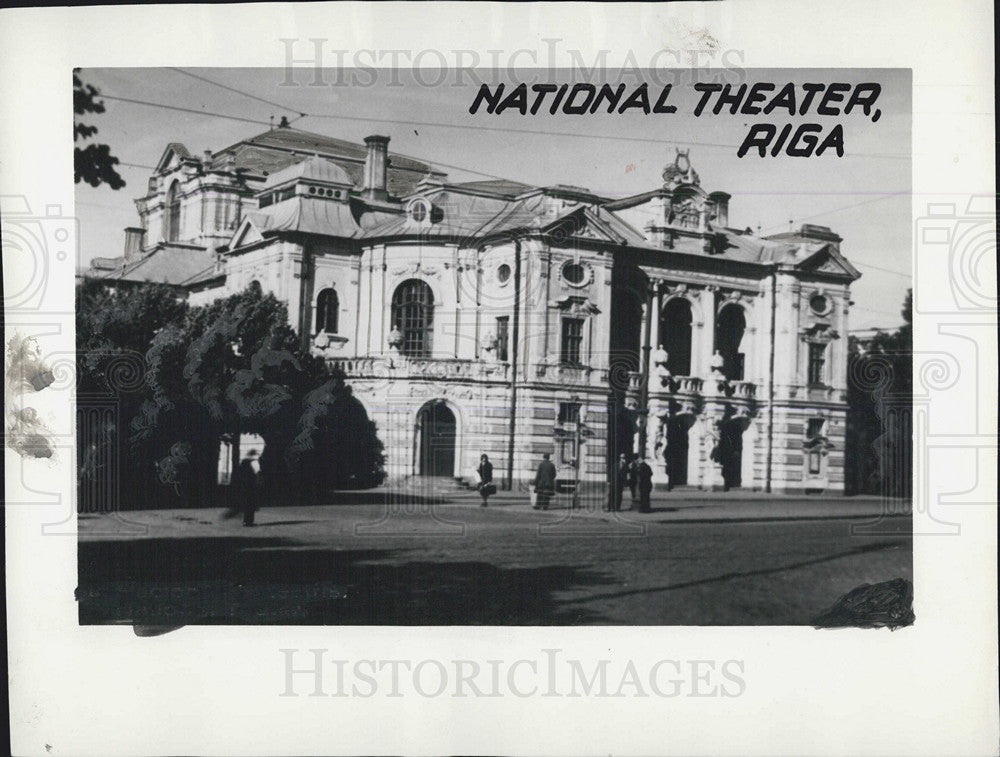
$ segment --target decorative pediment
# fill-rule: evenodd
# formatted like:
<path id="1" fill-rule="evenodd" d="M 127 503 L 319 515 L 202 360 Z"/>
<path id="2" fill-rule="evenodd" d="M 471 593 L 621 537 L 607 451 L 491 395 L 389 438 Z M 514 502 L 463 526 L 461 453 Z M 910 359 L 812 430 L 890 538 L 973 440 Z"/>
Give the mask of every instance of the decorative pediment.
<path id="1" fill-rule="evenodd" d="M 551 244 L 558 246 L 564 245 L 571 239 L 582 239 L 593 240 L 615 244 L 621 244 L 624 240 L 603 222 L 593 213 L 582 207 L 576 211 L 555 221 L 543 228 Z"/>
<path id="2" fill-rule="evenodd" d="M 228 246 L 230 250 L 256 243 L 264 240 L 262 232 L 249 216 L 244 219 L 231 239 Z"/>
<path id="3" fill-rule="evenodd" d="M 826 245 L 800 262 L 797 267 L 805 271 L 835 275 L 849 278 L 853 280 L 861 276 L 860 272 L 849 263 L 836 249 L 833 245 Z"/>
<path id="4" fill-rule="evenodd" d="M 550 306 L 558 309 L 569 315 L 595 315 L 601 313 L 600 309 L 585 296 L 575 295 L 568 295 L 549 302 Z"/>
<path id="5" fill-rule="evenodd" d="M 184 145 L 180 143 L 170 143 L 165 150 L 156 166 L 156 173 L 164 173 L 177 165 L 182 161 L 192 157 L 190 153 Z"/>

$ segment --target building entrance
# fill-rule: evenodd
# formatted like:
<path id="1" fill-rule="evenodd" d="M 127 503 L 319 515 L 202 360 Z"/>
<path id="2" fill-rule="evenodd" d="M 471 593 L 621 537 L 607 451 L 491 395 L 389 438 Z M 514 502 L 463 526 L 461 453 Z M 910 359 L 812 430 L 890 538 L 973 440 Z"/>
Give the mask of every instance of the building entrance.
<path id="1" fill-rule="evenodd" d="M 453 477 L 455 473 L 456 431 L 456 419 L 454 414 L 442 400 L 426 404 L 418 413 L 415 438 L 416 446 L 415 450 L 418 474 L 422 476 L 442 476 Z"/>

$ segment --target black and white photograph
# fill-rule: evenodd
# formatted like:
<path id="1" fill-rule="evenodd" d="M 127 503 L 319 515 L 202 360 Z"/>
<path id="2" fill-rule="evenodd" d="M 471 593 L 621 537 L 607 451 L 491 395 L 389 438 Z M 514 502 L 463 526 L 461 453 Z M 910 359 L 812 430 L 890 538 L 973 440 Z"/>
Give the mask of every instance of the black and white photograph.
<path id="1" fill-rule="evenodd" d="M 81 624 L 728 625 L 903 626 L 913 622 L 911 525 L 909 192 L 910 72 L 905 70 L 651 70 L 577 82 L 570 71 L 411 72 L 353 69 L 309 71 L 162 68 L 75 71 L 76 133 L 85 136 L 77 172 L 84 245 L 77 283 L 79 602 Z M 746 128 L 752 113 L 769 114 L 765 123 Z"/>
<path id="2" fill-rule="evenodd" d="M 4 315 L 4 572 L 9 754 L 19 755 L 806 755 L 994 755 L 1000 738 L 997 626 L 997 291 L 993 3 L 690 1 L 659 3 L 347 2 L 18 7 L 0 9 L 0 237 Z"/>

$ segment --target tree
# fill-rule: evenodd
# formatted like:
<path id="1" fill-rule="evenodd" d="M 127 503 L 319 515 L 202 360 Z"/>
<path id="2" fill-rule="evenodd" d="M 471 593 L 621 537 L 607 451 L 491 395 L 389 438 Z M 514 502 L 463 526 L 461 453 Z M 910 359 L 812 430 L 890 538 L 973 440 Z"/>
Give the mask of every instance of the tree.
<path id="1" fill-rule="evenodd" d="M 165 328 L 155 336 L 148 354 L 151 395 L 133 425 L 138 439 L 159 445 L 155 453 L 162 460 L 179 440 L 188 442 L 196 493 L 213 486 L 220 439 L 230 440 L 234 467 L 240 455 L 238 440 L 242 434 L 258 434 L 266 441 L 261 463 L 267 501 L 274 502 L 305 487 L 289 485 L 292 476 L 304 476 L 320 485 L 372 486 L 380 483 L 383 458 L 373 426 L 345 385 L 343 375 L 328 369 L 323 360 L 302 349 L 299 338 L 289 325 L 286 307 L 272 295 L 251 289 L 190 311 L 183 323 Z M 317 453 L 323 456 L 319 465 L 314 465 Z"/>
<path id="2" fill-rule="evenodd" d="M 153 284 L 141 285 L 125 290 L 116 290 L 97 280 L 86 280 L 77 287 L 76 322 L 78 485 L 80 507 L 84 510 L 118 506 L 115 496 L 115 486 L 120 497 L 130 499 L 148 488 L 151 481 L 143 475 L 143 466 L 139 463 L 140 451 L 128 446 L 130 426 L 151 394 L 146 378 L 148 367 L 145 354 L 156 334 L 183 320 L 189 308 L 169 287 Z"/>
<path id="3" fill-rule="evenodd" d="M 94 187 L 106 184 L 112 189 L 116 190 L 125 186 L 125 182 L 113 167 L 120 162 L 118 158 L 111 155 L 109 145 L 91 143 L 82 148 L 74 147 L 75 177 L 75 184 L 84 181 Z M 78 74 L 79 69 L 74 69 L 73 76 L 74 114 L 78 116 L 90 113 L 105 113 L 104 103 L 98 99 L 100 92 L 90 84 L 84 83 Z M 98 133 L 97 127 L 85 124 L 75 119 L 74 126 L 74 142 L 87 140 Z"/>
<path id="4" fill-rule="evenodd" d="M 851 336 L 849 343 L 848 376 L 848 405 L 845 468 L 847 493 L 880 494 L 887 497 L 910 497 L 912 487 L 912 290 L 908 290 L 901 312 L 905 323 L 892 333 L 879 333 L 865 344 Z"/>
<path id="5" fill-rule="evenodd" d="M 207 504 L 216 500 L 220 441 L 230 441 L 237 464 L 241 434 L 259 434 L 266 442 L 261 464 L 267 502 L 275 503 L 304 487 L 290 485 L 293 475 L 313 476 L 320 486 L 372 486 L 381 482 L 383 458 L 374 427 L 345 384 L 343 375 L 327 368 L 324 361 L 302 349 L 299 339 L 289 325 L 286 306 L 256 287 L 201 307 L 189 307 L 172 289 L 155 284 L 110 290 L 100 281 L 87 281 L 77 289 L 78 389 L 83 413 L 113 405 L 113 415 L 99 415 L 99 423 L 79 422 L 81 491 L 97 479 L 100 465 L 113 465 L 124 503 L 149 505 Z M 98 486 L 90 486 L 87 501 L 101 502 L 109 494 Z"/>

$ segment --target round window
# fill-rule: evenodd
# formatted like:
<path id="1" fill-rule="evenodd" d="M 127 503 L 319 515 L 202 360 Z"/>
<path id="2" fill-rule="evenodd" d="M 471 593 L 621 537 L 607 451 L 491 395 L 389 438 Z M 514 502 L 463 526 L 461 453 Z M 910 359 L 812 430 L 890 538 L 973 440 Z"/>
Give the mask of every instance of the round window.
<path id="1" fill-rule="evenodd" d="M 563 267 L 562 272 L 563 277 L 569 284 L 578 285 L 584 282 L 586 276 L 586 272 L 583 266 L 577 263 L 568 263 Z"/>
<path id="2" fill-rule="evenodd" d="M 416 202 L 411 207 L 411 218 L 415 221 L 419 223 L 423 222 L 427 216 L 427 206 L 422 202 Z"/>
<path id="3" fill-rule="evenodd" d="M 816 294 L 810 298 L 810 307 L 813 312 L 819 314 L 825 313 L 829 308 L 829 301 L 824 295 Z"/>
<path id="4" fill-rule="evenodd" d="M 497 275 L 498 281 L 502 284 L 506 283 L 510 278 L 512 273 L 511 268 L 508 264 L 505 263 L 500 265 L 497 269 Z"/>

